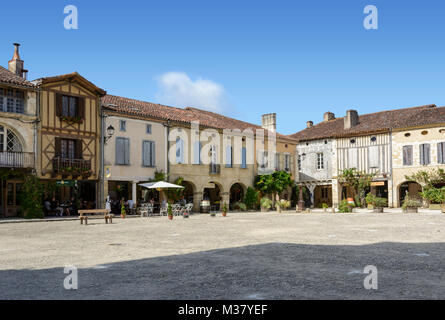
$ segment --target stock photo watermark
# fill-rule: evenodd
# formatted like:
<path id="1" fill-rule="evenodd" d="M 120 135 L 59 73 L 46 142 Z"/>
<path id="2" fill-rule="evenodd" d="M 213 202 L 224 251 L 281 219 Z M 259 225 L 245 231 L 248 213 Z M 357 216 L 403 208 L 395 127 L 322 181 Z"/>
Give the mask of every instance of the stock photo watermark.
<path id="1" fill-rule="evenodd" d="M 69 274 L 64 278 L 63 285 L 66 290 L 77 290 L 78 288 L 78 271 L 76 267 L 74 266 L 65 266 L 64 270 L 64 274 Z"/>
<path id="2" fill-rule="evenodd" d="M 63 12 L 66 16 L 63 23 L 65 29 L 68 30 L 77 30 L 78 28 L 78 10 L 76 6 L 72 5 L 67 5 L 66 7 L 65 5 Z"/>
<path id="3" fill-rule="evenodd" d="M 365 278 L 363 283 L 366 290 L 377 290 L 378 288 L 378 272 L 377 267 L 376 267 L 372 265 L 369 265 L 364 268 L 363 273 L 368 275 Z"/>
<path id="4" fill-rule="evenodd" d="M 364 18 L 363 23 L 363 25 L 366 30 L 377 30 L 378 28 L 378 10 L 376 6 L 372 5 L 367 5 L 364 9 L 363 13 L 368 15 Z"/>

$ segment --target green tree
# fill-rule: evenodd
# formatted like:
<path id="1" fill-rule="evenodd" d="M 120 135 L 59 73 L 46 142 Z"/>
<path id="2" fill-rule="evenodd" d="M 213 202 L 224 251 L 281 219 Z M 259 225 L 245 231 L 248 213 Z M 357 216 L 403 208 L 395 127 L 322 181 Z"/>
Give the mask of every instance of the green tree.
<path id="1" fill-rule="evenodd" d="M 273 203 L 275 207 L 275 199 L 277 194 L 279 195 L 287 188 L 293 184 L 290 173 L 283 171 L 277 171 L 268 175 L 258 175 L 255 179 L 255 185 L 256 189 L 260 191 L 264 195 L 273 195 Z"/>
<path id="2" fill-rule="evenodd" d="M 345 169 L 340 173 L 338 177 L 340 182 L 348 185 L 352 187 L 353 195 L 354 199 L 358 198 L 361 205 L 364 206 L 365 202 L 366 193 L 366 189 L 370 187 L 372 181 L 376 174 L 370 173 L 369 174 L 362 171 L 358 171 L 355 167 L 350 169 Z"/>
<path id="3" fill-rule="evenodd" d="M 32 175 L 24 176 L 24 181 L 21 192 L 19 198 L 21 204 L 22 212 L 25 218 L 29 219 L 44 218 L 42 201 L 43 200 L 44 188 L 42 184 L 37 177 Z"/>
<path id="4" fill-rule="evenodd" d="M 254 189 L 255 188 L 249 187 L 248 186 L 244 200 L 244 202 L 246 205 L 247 209 L 252 209 L 257 205 L 259 196 L 259 192 Z"/>

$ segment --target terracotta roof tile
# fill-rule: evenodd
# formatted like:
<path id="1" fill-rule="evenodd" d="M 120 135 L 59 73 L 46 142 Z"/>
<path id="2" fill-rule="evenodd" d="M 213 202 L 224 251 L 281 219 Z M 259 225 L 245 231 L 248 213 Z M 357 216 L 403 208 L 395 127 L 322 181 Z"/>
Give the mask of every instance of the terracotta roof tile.
<path id="1" fill-rule="evenodd" d="M 390 110 L 374 113 L 359 115 L 359 123 L 350 129 L 344 129 L 344 117 L 338 118 L 333 120 L 321 122 L 310 128 L 307 128 L 289 136 L 300 141 L 358 135 L 382 132 L 388 132 L 393 129 L 445 122 L 445 107 L 436 107 L 436 105 L 426 105 L 424 106 Z"/>
<path id="2" fill-rule="evenodd" d="M 0 83 L 2 83 L 14 85 L 19 86 L 36 89 L 35 85 L 29 81 L 19 76 L 0 66 Z"/>

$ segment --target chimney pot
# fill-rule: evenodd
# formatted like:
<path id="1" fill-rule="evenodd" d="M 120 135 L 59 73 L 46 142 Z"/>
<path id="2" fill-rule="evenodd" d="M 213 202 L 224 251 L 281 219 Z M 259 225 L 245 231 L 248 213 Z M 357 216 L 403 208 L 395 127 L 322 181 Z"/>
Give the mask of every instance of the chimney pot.
<path id="1" fill-rule="evenodd" d="M 328 121 L 336 119 L 335 118 L 335 114 L 331 112 L 327 111 L 329 112 L 324 113 L 323 120 L 324 122 Z"/>
<path id="2" fill-rule="evenodd" d="M 8 66 L 8 70 L 17 75 L 21 77 L 25 76 L 24 75 L 24 61 L 20 59 L 19 49 L 20 45 L 19 43 L 14 43 L 14 48 L 15 46 L 13 57 L 11 61 L 9 61 Z"/>
<path id="3" fill-rule="evenodd" d="M 313 121 L 307 121 L 307 128 L 309 128 L 313 127 Z"/>

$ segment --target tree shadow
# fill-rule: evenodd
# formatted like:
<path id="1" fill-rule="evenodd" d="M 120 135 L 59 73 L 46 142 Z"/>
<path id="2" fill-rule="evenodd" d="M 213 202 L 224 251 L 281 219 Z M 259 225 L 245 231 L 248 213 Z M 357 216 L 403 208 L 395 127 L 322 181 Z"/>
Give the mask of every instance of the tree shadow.
<path id="1" fill-rule="evenodd" d="M 445 292 L 445 281 L 443 261 L 445 257 L 445 247 L 443 243 L 392 243 L 387 242 L 360 246 L 344 245 L 314 245 L 283 243 L 270 243 L 231 248 L 113 263 L 78 270 L 78 290 L 65 290 L 62 283 L 66 275 L 63 267 L 39 270 L 0 270 L 0 299 L 219 299 L 443 299 Z M 378 270 L 378 290 L 365 290 L 363 283 L 367 274 L 362 274 L 366 265 L 375 265 Z"/>

